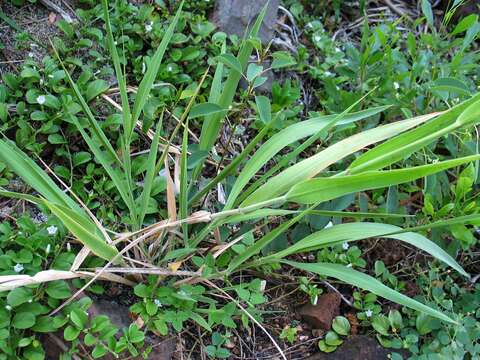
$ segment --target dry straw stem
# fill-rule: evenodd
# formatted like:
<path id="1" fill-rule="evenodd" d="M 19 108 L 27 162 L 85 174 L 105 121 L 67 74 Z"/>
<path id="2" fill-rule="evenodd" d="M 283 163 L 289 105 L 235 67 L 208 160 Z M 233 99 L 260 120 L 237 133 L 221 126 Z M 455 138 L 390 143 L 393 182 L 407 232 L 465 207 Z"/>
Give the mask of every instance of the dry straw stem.
<path id="1" fill-rule="evenodd" d="M 120 276 L 109 273 L 100 274 L 98 277 L 95 273 L 83 271 L 72 271 L 50 270 L 46 270 L 38 273 L 33 276 L 25 275 L 14 275 L 0 276 L 0 291 L 7 291 L 12 290 L 18 287 L 40 284 L 52 281 L 63 280 L 67 280 L 76 278 L 97 277 L 101 279 L 121 283 L 129 286 L 133 286 L 136 284 Z"/>

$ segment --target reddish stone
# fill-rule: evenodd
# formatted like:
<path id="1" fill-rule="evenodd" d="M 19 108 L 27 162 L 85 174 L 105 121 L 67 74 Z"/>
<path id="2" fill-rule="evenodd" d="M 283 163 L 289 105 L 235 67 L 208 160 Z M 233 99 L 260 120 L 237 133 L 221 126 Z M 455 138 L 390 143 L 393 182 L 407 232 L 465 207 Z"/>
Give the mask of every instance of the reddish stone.
<path id="1" fill-rule="evenodd" d="M 319 297 L 316 305 L 308 304 L 301 307 L 298 311 L 299 314 L 305 322 L 309 324 L 313 329 L 320 329 L 329 330 L 333 321 L 334 317 L 338 315 L 341 299 L 340 295 L 333 293 L 327 293 Z"/>

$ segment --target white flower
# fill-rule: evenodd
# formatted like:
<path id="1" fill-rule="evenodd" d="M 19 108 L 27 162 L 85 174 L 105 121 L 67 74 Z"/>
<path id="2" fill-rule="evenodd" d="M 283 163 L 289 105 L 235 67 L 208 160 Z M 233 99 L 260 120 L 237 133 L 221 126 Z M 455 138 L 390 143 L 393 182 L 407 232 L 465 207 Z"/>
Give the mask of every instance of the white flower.
<path id="1" fill-rule="evenodd" d="M 58 229 L 56 226 L 52 225 L 47 228 L 47 231 L 49 235 L 55 235 L 57 233 Z"/>
<path id="2" fill-rule="evenodd" d="M 321 36 L 319 35 L 315 35 L 313 38 L 313 39 L 315 42 L 319 42 L 321 40 Z"/>
<path id="3" fill-rule="evenodd" d="M 154 302 L 158 307 L 162 307 L 162 304 L 160 300 L 159 299 L 155 299 Z"/>
<path id="4" fill-rule="evenodd" d="M 71 245 L 68 241 L 67 246 L 67 251 L 70 252 L 71 250 Z"/>
<path id="5" fill-rule="evenodd" d="M 47 98 L 43 95 L 39 95 L 36 99 L 37 103 L 41 105 L 43 105 L 45 103 L 46 99 Z"/>
<path id="6" fill-rule="evenodd" d="M 153 28 L 153 22 L 151 22 L 145 25 L 145 31 L 147 32 L 151 32 Z"/>
<path id="7" fill-rule="evenodd" d="M 24 270 L 24 266 L 23 265 L 18 263 L 18 265 L 17 263 L 14 267 L 14 271 L 18 273 L 19 273 Z"/>
<path id="8" fill-rule="evenodd" d="M 34 53 L 33 52 L 29 52 L 28 55 L 28 57 L 33 58 L 34 57 Z"/>
<path id="9" fill-rule="evenodd" d="M 341 49 L 339 47 L 335 47 L 335 52 L 338 52 L 336 53 L 341 52 Z"/>
<path id="10" fill-rule="evenodd" d="M 9 311 L 13 309 L 12 308 L 10 305 L 6 305 L 5 308 L 5 309 Z"/>
<path id="11" fill-rule="evenodd" d="M 349 245 L 348 242 L 344 242 L 342 245 L 342 247 L 344 250 L 348 250 L 349 249 Z"/>
<path id="12" fill-rule="evenodd" d="M 172 65 L 168 65 L 167 67 L 167 71 L 169 72 L 173 71 L 173 66 Z"/>
<path id="13" fill-rule="evenodd" d="M 371 317 L 373 314 L 372 310 L 368 309 L 365 313 L 366 317 Z"/>
<path id="14" fill-rule="evenodd" d="M 46 254 L 50 254 L 49 253 L 51 249 L 51 244 L 47 244 L 46 251 L 45 249 Z"/>
<path id="15" fill-rule="evenodd" d="M 395 89 L 399 89 L 400 88 L 400 84 L 398 82 L 394 82 L 393 84 Z"/>
<path id="16" fill-rule="evenodd" d="M 333 224 L 330 220 L 324 228 L 326 228 L 324 229 L 329 228 L 333 226 Z"/>

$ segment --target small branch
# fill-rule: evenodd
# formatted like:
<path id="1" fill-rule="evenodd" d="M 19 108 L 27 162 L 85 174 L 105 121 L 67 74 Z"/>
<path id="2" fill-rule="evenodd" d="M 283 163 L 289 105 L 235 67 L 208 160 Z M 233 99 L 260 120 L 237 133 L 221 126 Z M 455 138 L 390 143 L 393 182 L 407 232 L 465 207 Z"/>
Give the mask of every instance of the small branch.
<path id="1" fill-rule="evenodd" d="M 59 14 L 66 22 L 70 23 L 74 22 L 74 21 L 70 15 L 60 7 L 56 4 L 49 0 L 40 0 L 41 3 L 47 8 Z"/>

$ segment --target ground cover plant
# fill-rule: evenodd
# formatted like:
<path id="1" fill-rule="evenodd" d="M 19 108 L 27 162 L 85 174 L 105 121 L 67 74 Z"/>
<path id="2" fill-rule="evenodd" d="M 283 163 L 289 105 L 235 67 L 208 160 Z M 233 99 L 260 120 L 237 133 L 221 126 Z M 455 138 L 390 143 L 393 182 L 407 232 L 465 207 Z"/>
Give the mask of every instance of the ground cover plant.
<path id="1" fill-rule="evenodd" d="M 4 72 L 0 86 L 2 197 L 11 208 L 25 207 L 20 216 L 10 211 L 1 225 L 2 243 L 0 286 L 2 303 L 0 345 L 2 359 L 46 359 L 45 337 L 62 344 L 61 359 L 82 358 L 88 353 L 94 358 L 155 356 L 155 345 L 161 337 L 179 333 L 193 341 L 186 358 L 243 358 L 233 335 L 258 329 L 271 349 L 264 355 L 289 359 L 288 345 L 303 341 L 298 321 L 287 317 L 285 327 L 273 330 L 266 324 L 274 312 L 268 292 L 277 279 L 293 279 L 296 291 L 315 306 L 326 289 L 353 293 L 345 302 L 355 312 L 334 317 L 331 328 L 311 343 L 322 352 L 334 352 L 362 327 L 393 353 L 392 358 L 441 356 L 461 359 L 479 356 L 478 288 L 475 284 L 476 228 L 480 222 L 477 184 L 479 159 L 476 132 L 480 110 L 480 95 L 475 94 L 477 66 L 472 64 L 479 17 L 467 16 L 452 27 L 436 28 L 428 2 L 422 2 L 423 16 L 413 24 L 429 30 L 416 47 L 413 32 L 403 37 L 395 25 L 362 26 L 360 44 L 346 43 L 344 53 L 314 14 L 302 17 L 303 3 L 285 1 L 287 15 L 306 27 L 305 38 L 315 43 L 313 50 L 302 44 L 296 49 L 272 49 L 272 44 L 263 44 L 258 35 L 267 7 L 263 8 L 242 39 L 219 32 L 204 17 L 212 5 L 183 3 L 135 6 L 127 1 L 104 2 L 76 11 L 82 26 L 59 20 L 57 26 L 63 35 L 52 38 L 41 64 L 32 58 L 24 63 L 18 73 Z M 124 289 L 133 321 L 121 329 L 106 315 L 88 315 L 98 298 L 112 293 Z M 364 247 L 372 238 L 388 243 L 403 243 L 429 256 L 419 263 L 396 260 L 390 267 Z M 317 107 L 310 110 L 297 80 L 273 83 L 270 96 L 261 89 L 272 73 L 305 75 L 315 92 Z M 421 287 L 415 296 L 404 295 L 413 281 Z M 433 77 L 424 76 L 424 68 L 436 69 Z M 450 58 L 452 48 L 463 52 Z"/>

